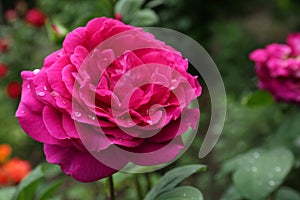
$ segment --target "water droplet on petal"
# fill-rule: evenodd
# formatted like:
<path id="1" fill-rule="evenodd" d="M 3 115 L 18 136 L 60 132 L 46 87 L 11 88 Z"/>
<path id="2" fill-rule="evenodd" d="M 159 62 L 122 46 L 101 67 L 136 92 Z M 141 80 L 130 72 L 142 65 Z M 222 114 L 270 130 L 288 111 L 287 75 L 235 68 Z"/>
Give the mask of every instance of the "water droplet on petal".
<path id="1" fill-rule="evenodd" d="M 133 125 L 133 124 L 132 120 L 128 120 L 127 123 L 129 125 Z"/>
<path id="2" fill-rule="evenodd" d="M 170 90 L 174 90 L 175 88 L 173 85 L 171 88 L 170 86 Z"/>
<path id="3" fill-rule="evenodd" d="M 74 116 L 78 118 L 82 116 L 83 115 L 79 112 L 74 112 Z"/>
<path id="4" fill-rule="evenodd" d="M 151 120 L 147 120 L 147 122 L 149 125 L 153 125 L 153 121 Z"/>
<path id="5" fill-rule="evenodd" d="M 22 114 L 24 114 L 26 112 L 22 110 L 21 113 Z"/>
<path id="6" fill-rule="evenodd" d="M 274 186 L 275 184 L 276 183 L 272 180 L 271 180 L 267 183 L 271 186 Z"/>
<path id="7" fill-rule="evenodd" d="M 47 87 L 45 86 L 42 88 L 46 91 L 47 91 Z"/>
<path id="8" fill-rule="evenodd" d="M 36 75 L 40 72 L 40 69 L 35 69 L 34 71 L 33 69 L 33 74 Z"/>
<path id="9" fill-rule="evenodd" d="M 92 115 L 88 115 L 88 118 L 94 120 L 96 119 L 96 117 Z"/>
<path id="10" fill-rule="evenodd" d="M 277 172 L 281 172 L 281 167 L 277 166 L 275 168 L 276 173 Z"/>
<path id="11" fill-rule="evenodd" d="M 172 83 L 174 83 L 178 81 L 176 79 L 172 79 L 171 82 Z"/>
<path id="12" fill-rule="evenodd" d="M 57 91 L 53 91 L 50 93 L 52 97 L 53 95 L 54 97 L 59 96 L 59 93 L 55 92 Z"/>
<path id="13" fill-rule="evenodd" d="M 38 92 L 37 95 L 41 97 L 45 96 L 45 92 Z"/>
<path id="14" fill-rule="evenodd" d="M 30 85 L 27 85 L 27 88 L 30 89 Z"/>

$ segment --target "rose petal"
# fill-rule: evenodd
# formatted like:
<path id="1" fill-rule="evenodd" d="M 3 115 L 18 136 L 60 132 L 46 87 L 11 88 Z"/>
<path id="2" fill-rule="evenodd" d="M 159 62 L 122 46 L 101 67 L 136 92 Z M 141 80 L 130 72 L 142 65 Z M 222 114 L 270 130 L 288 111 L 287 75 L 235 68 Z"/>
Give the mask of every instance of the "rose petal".
<path id="1" fill-rule="evenodd" d="M 45 144 L 44 147 L 44 151 L 46 156 L 46 160 L 50 163 L 55 164 L 60 164 L 62 171 L 68 175 L 70 175 L 77 180 L 83 182 L 89 182 L 98 180 L 109 176 L 116 172 L 116 170 L 106 166 L 97 160 L 89 153 L 80 151 L 76 148 L 72 147 L 63 147 L 55 145 L 51 145 Z"/>

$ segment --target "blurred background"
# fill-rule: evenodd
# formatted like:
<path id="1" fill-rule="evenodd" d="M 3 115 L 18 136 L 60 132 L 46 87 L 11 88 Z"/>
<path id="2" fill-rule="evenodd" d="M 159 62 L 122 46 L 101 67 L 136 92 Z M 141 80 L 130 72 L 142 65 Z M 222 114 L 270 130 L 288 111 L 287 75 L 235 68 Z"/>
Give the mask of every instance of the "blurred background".
<path id="1" fill-rule="evenodd" d="M 95 17 L 104 16 L 118 18 L 133 25 L 166 27 L 184 33 L 199 42 L 209 53 L 219 68 L 225 84 L 227 96 L 228 110 L 225 126 L 221 137 L 216 147 L 206 158 L 199 160 L 198 155 L 199 148 L 207 127 L 210 114 L 210 101 L 209 96 L 205 90 L 200 98 L 201 118 L 199 132 L 191 148 L 177 161 L 167 168 L 153 174 L 152 182 L 156 181 L 155 177 L 176 166 L 192 163 L 202 163 L 208 165 L 208 171 L 192 177 L 185 182 L 199 188 L 207 200 L 224 199 L 242 199 L 244 198 L 225 197 L 229 187 L 232 183 L 232 179 L 228 174 L 222 175 L 226 161 L 255 148 L 263 146 L 273 139 L 277 130 L 285 119 L 295 111 L 294 107 L 283 103 L 277 104 L 268 101 L 263 105 L 258 105 L 248 100 L 257 90 L 257 81 L 254 69 L 254 65 L 248 58 L 249 53 L 255 49 L 271 43 L 284 43 L 286 36 L 290 33 L 300 31 L 300 1 L 294 0 L 255 0 L 251 1 L 225 0 L 206 1 L 202 0 L 163 0 L 145 1 L 141 7 L 150 7 L 154 11 L 147 24 L 136 24 L 114 12 L 113 5 L 114 1 L 104 0 L 26 0 L 0 0 L 0 144 L 9 144 L 12 148 L 12 156 L 29 161 L 33 167 L 45 160 L 42 150 L 42 145 L 34 141 L 23 132 L 14 116 L 20 97 L 20 72 L 25 69 L 30 70 L 42 67 L 44 57 L 55 50 L 60 48 L 64 37 L 68 32 L 79 26 L 84 26 L 86 22 Z M 64 185 L 68 190 L 62 195 L 60 199 L 95 199 L 97 191 L 96 183 L 85 184 L 81 185 L 69 178 Z M 300 145 L 299 130 L 296 129 L 294 137 L 299 139 L 294 151 L 296 159 L 295 166 L 285 180 L 283 184 L 296 191 L 300 191 L 299 152 Z M 124 199 L 138 199 L 133 197 L 130 180 L 119 178 L 124 182 L 118 185 L 120 194 L 124 194 Z M 28 13 L 33 8 L 35 12 Z"/>

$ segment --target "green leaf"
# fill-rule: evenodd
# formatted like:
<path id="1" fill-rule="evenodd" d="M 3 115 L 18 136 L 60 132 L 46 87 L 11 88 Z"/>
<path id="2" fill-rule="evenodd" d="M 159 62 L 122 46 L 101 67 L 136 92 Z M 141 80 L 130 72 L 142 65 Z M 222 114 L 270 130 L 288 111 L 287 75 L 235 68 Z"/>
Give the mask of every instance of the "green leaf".
<path id="1" fill-rule="evenodd" d="M 250 107 L 261 106 L 272 105 L 274 102 L 274 100 L 271 94 L 268 92 L 260 90 L 254 92 L 247 96 L 242 99 L 242 104 L 243 104 Z"/>
<path id="2" fill-rule="evenodd" d="M 262 149 L 256 148 L 258 149 L 253 149 L 246 153 L 241 155 L 239 155 L 227 161 L 223 164 L 221 169 L 219 173 L 217 175 L 217 179 L 221 179 L 233 172 L 240 167 L 242 167 L 252 162 L 256 159 L 257 155 L 259 155 L 265 151 Z"/>
<path id="3" fill-rule="evenodd" d="M 185 166 L 179 167 L 168 172 L 162 177 L 161 177 L 157 183 L 150 191 L 145 198 L 145 200 L 152 200 L 154 199 L 161 194 L 167 192 L 171 190 L 184 180 L 193 174 L 197 172 L 203 171 L 207 170 L 205 165 L 187 165 Z"/>
<path id="4" fill-rule="evenodd" d="M 298 112 L 296 112 L 287 118 L 282 124 L 275 135 L 272 139 L 272 141 L 271 141 L 273 146 L 283 145 L 286 146 L 296 152 L 300 153 L 300 136 L 299 134 L 300 130 L 299 121 L 300 117 L 300 113 L 297 109 Z"/>
<path id="5" fill-rule="evenodd" d="M 150 26 L 155 24 L 159 22 L 159 18 L 158 16 L 153 10 L 149 9 L 145 9 L 137 12 L 134 16 L 133 20 L 130 21 L 130 24 L 134 26 L 139 26 L 141 27 L 146 26 Z"/>
<path id="6" fill-rule="evenodd" d="M 144 2 L 144 0 L 120 0 L 116 3 L 115 8 L 115 13 L 117 13 L 121 14 L 123 19 L 125 22 L 129 22 L 131 18 L 132 20 L 134 15 L 139 9 L 140 9 Z"/>
<path id="7" fill-rule="evenodd" d="M 242 197 L 238 192 L 236 188 L 232 185 L 225 191 L 225 192 L 223 196 L 222 196 L 220 200 L 241 200 L 242 198 Z"/>
<path id="8" fill-rule="evenodd" d="M 0 199 L 7 200 L 11 200 L 15 192 L 16 188 L 14 187 L 9 187 L 7 188 L 1 188 L 0 191 Z"/>
<path id="9" fill-rule="evenodd" d="M 300 200 L 300 196 L 299 192 L 296 191 L 290 188 L 286 187 L 283 187 L 279 189 L 276 193 L 275 200 Z"/>
<path id="10" fill-rule="evenodd" d="M 41 166 L 42 166 L 42 170 L 44 174 L 44 177 L 47 179 L 52 179 L 61 174 L 61 171 L 60 166 L 47 163 L 42 163 Z"/>
<path id="11" fill-rule="evenodd" d="M 159 197 L 155 198 L 155 200 L 202 200 L 204 199 L 202 193 L 196 188 L 189 186 L 182 186 L 173 189 L 160 195 Z"/>
<path id="12" fill-rule="evenodd" d="M 57 190 L 62 184 L 63 183 L 63 179 L 60 179 L 60 180 L 53 182 L 55 183 L 45 185 L 45 187 L 41 188 L 41 190 L 38 195 L 38 200 L 47 200 L 54 195 L 54 194 Z"/>
<path id="13" fill-rule="evenodd" d="M 263 199 L 276 189 L 283 181 L 290 170 L 293 164 L 294 157 L 290 150 L 283 148 L 279 148 L 255 154 L 256 159 L 249 160 L 242 165 L 234 172 L 233 177 L 233 181 L 235 186 L 240 194 L 244 197 L 248 199 L 258 200 Z"/>
<path id="14" fill-rule="evenodd" d="M 149 2 L 144 6 L 147 8 L 153 8 L 161 5 L 164 4 L 164 0 L 153 0 Z"/>
<path id="15" fill-rule="evenodd" d="M 13 199 L 16 200 L 23 200 L 34 199 L 35 194 L 36 190 L 37 187 L 44 175 L 42 169 L 43 168 L 39 165 L 19 184 L 14 195 Z"/>

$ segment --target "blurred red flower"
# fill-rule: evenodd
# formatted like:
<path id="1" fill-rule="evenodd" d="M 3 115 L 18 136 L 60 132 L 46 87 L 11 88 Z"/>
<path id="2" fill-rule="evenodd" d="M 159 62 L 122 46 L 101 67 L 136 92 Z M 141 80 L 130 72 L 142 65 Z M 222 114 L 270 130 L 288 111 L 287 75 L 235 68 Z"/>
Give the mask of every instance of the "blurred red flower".
<path id="1" fill-rule="evenodd" d="M 8 186 L 15 185 L 19 183 L 29 174 L 31 170 L 31 166 L 29 162 L 27 161 L 22 160 L 18 158 L 14 158 L 12 159 L 2 166 L 0 168 L 0 185 L 3 186 Z"/>
<path id="2" fill-rule="evenodd" d="M 6 64 L 2 63 L 0 63 L 0 78 L 5 77 L 8 71 L 8 66 Z"/>
<path id="3" fill-rule="evenodd" d="M 4 38 L 0 38 L 0 52 L 7 52 L 8 48 L 8 44 L 6 40 Z"/>
<path id="4" fill-rule="evenodd" d="M 25 21 L 29 24 L 35 27 L 41 27 L 45 25 L 46 19 L 46 15 L 38 9 L 37 8 L 33 8 L 33 9 L 28 10 L 25 16 Z"/>
<path id="5" fill-rule="evenodd" d="M 13 81 L 14 82 L 10 82 L 7 86 L 6 91 L 8 96 L 13 99 L 18 98 L 20 97 L 21 93 L 21 84 L 19 82 Z"/>
<path id="6" fill-rule="evenodd" d="M 13 158 L 4 165 L 2 167 L 3 171 L 7 174 L 10 180 L 12 180 L 12 182 L 17 184 L 29 174 L 31 170 L 31 166 L 29 162 L 27 161 L 22 160 L 18 158 Z"/>

